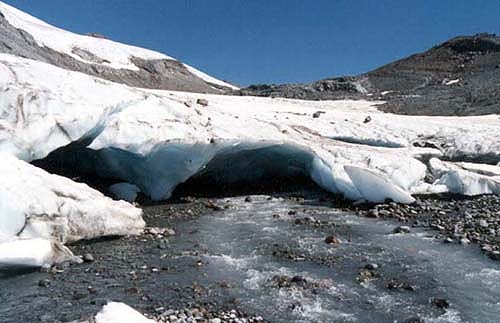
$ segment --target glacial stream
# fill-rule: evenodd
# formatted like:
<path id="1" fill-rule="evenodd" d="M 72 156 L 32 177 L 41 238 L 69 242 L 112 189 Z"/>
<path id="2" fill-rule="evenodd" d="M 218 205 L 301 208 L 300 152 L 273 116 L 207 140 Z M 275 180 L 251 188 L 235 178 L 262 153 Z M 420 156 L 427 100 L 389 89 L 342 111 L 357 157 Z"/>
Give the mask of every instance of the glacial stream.
<path id="1" fill-rule="evenodd" d="M 137 267 L 137 289 L 145 291 L 149 298 L 169 309 L 175 306 L 187 306 L 176 291 L 184 291 L 186 286 L 196 285 L 205 291 L 205 300 L 218 304 L 232 304 L 248 313 L 261 316 L 269 322 L 421 322 L 466 322 L 500 322 L 500 265 L 480 253 L 477 246 L 463 246 L 456 244 L 446 244 L 433 238 L 433 233 L 412 228 L 410 233 L 400 234 L 391 233 L 399 223 L 365 218 L 317 204 L 313 201 L 300 203 L 290 199 L 253 196 L 249 202 L 244 197 L 226 198 L 214 201 L 219 205 L 230 205 L 227 209 L 216 211 L 191 219 L 177 219 L 169 223 L 177 232 L 162 249 L 144 240 L 124 240 L 98 241 L 90 244 L 94 255 L 99 261 L 93 264 L 73 265 L 64 284 L 55 279 L 51 284 L 55 291 L 39 294 L 37 282 L 47 274 L 37 272 L 0 278 L 0 317 L 4 317 L 6 322 L 14 321 L 16 311 L 29 318 L 29 310 L 38 311 L 50 308 L 55 317 L 61 319 L 60 312 L 69 320 L 93 313 L 102 306 L 95 299 L 123 301 L 143 311 L 152 311 L 142 302 L 145 298 L 129 292 L 131 284 L 129 262 Z M 77 288 L 69 284 L 91 285 L 99 290 L 95 296 L 85 296 L 67 301 L 66 290 Z M 108 266 L 105 259 L 123 259 L 125 264 L 106 270 L 91 266 Z M 340 240 L 340 244 L 326 244 L 325 238 L 333 235 Z M 151 273 L 142 263 L 160 268 L 159 272 Z M 53 302 L 55 296 L 66 299 Z M 372 264 L 369 271 L 364 269 L 368 264 Z M 163 218 L 152 221 L 164 222 Z"/>

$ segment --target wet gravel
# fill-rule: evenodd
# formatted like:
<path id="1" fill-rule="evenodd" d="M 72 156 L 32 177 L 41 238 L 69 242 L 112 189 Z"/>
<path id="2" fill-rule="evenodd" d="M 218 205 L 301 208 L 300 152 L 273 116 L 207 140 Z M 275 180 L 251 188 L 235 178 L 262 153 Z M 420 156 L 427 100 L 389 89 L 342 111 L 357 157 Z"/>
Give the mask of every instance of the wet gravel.
<path id="1" fill-rule="evenodd" d="M 371 207 L 362 208 L 357 210 L 358 214 L 375 218 L 394 218 L 411 226 L 428 228 L 436 231 L 436 237 L 446 243 L 459 243 L 463 244 L 476 243 L 491 259 L 500 260 L 500 196 L 488 195 L 470 197 L 447 195 L 418 197 L 416 202 L 410 205 L 401 205 L 393 203 L 382 204 Z"/>

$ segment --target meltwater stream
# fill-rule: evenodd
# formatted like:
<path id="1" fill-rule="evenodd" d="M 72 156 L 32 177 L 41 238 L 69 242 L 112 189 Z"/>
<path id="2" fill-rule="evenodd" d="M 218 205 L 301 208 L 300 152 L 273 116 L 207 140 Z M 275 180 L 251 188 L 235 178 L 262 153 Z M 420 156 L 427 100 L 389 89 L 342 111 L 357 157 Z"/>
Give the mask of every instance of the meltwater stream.
<path id="1" fill-rule="evenodd" d="M 391 234 L 399 223 L 365 218 L 308 200 L 298 202 L 293 199 L 253 195 L 250 202 L 241 196 L 215 200 L 215 204 L 230 206 L 220 211 L 211 211 L 196 217 L 168 217 L 166 210 L 173 207 L 174 213 L 183 210 L 181 205 L 150 206 L 144 209 L 149 226 L 171 226 L 177 233 L 165 241 L 146 236 L 84 242 L 70 246 L 76 254 L 92 253 L 96 262 L 68 266 L 60 273 L 31 272 L 0 277 L 0 322 L 67 322 L 92 316 L 109 300 L 124 302 L 140 311 L 154 314 L 167 309 L 178 309 L 206 306 L 212 309 L 238 309 L 250 315 L 262 316 L 267 322 L 500 322 L 500 264 L 481 254 L 478 247 L 444 243 L 432 238 L 433 233 L 413 228 L 408 234 Z M 341 240 L 341 244 L 327 244 L 324 239 L 332 235 Z M 364 269 L 367 264 L 375 264 L 379 267 L 370 271 Z"/>
<path id="2" fill-rule="evenodd" d="M 181 224 L 176 230 L 196 232 L 189 239 L 203 242 L 206 280 L 223 281 L 230 285 L 232 294 L 241 301 L 240 306 L 273 322 L 418 322 L 417 317 L 426 322 L 500 322 L 500 265 L 479 253 L 475 247 L 445 244 L 430 237 L 431 233 L 414 230 L 408 234 L 391 234 L 396 223 L 362 218 L 327 207 L 295 203 L 288 200 L 255 196 L 249 204 L 242 197 L 228 200 L 232 205 L 230 209 Z M 360 271 L 367 264 L 378 264 L 379 268 L 373 271 L 376 275 L 360 282 Z M 325 244 L 325 237 L 333 234 L 342 241 L 339 245 Z M 450 305 L 446 310 L 432 303 L 432 299 L 446 299 Z"/>

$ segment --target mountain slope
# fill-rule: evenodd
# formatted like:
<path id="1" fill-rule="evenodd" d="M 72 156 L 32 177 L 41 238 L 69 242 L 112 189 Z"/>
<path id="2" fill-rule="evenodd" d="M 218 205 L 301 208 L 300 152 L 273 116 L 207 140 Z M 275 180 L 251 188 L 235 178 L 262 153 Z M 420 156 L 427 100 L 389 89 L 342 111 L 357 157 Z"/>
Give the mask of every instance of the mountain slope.
<path id="1" fill-rule="evenodd" d="M 500 37 L 489 34 L 480 34 L 473 36 L 465 36 L 457 37 L 429 50 L 389 64 L 367 73 L 356 76 L 327 79 L 308 84 L 256 85 L 234 92 L 241 95 L 277 96 L 282 97 L 319 100 L 346 98 L 376 98 L 387 102 L 379 108 L 385 111 L 403 114 L 426 115 L 478 115 L 500 113 Z"/>
<path id="2" fill-rule="evenodd" d="M 136 87 L 210 93 L 223 93 L 228 90 L 238 88 L 203 73 L 166 55 L 149 50 L 122 44 L 98 37 L 78 35 L 52 26 L 10 6 L 0 2 L 0 53 L 10 54 L 52 64 L 69 70 L 76 71 Z"/>

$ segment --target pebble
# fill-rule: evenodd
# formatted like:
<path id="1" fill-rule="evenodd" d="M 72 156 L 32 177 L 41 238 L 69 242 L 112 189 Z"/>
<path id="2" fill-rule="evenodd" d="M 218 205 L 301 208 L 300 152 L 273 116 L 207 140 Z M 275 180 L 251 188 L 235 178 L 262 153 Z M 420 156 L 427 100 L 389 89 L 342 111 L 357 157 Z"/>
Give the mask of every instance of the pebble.
<path id="1" fill-rule="evenodd" d="M 90 263 L 95 261 L 95 260 L 92 254 L 88 253 L 87 253 L 83 255 L 83 261 L 87 263 Z"/>
<path id="2" fill-rule="evenodd" d="M 372 270 L 377 270 L 379 267 L 379 265 L 375 263 L 370 263 L 365 265 L 365 269 Z"/>

